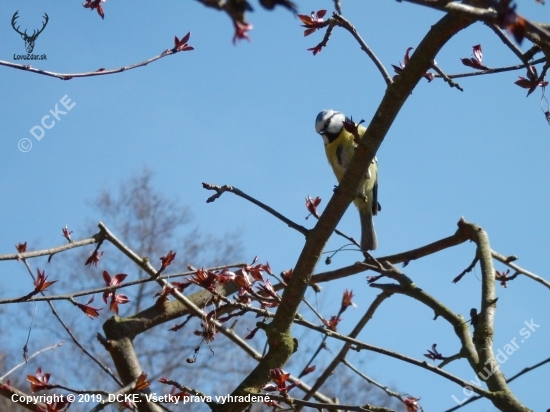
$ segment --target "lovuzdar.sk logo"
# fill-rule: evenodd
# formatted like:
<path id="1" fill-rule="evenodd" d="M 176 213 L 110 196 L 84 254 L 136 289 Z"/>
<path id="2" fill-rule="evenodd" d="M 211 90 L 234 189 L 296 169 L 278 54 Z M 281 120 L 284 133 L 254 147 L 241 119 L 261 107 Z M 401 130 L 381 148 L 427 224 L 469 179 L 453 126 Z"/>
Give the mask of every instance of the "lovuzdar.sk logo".
<path id="1" fill-rule="evenodd" d="M 23 33 L 20 29 L 20 26 L 16 26 L 17 22 L 16 21 L 19 16 L 17 10 L 12 17 L 11 24 L 13 28 L 21 37 L 24 41 L 27 55 L 18 55 L 14 54 L 14 60 L 46 60 L 47 58 L 46 54 L 38 55 L 32 54 L 34 49 L 36 40 L 45 28 L 48 23 L 49 19 L 48 14 L 44 12 L 42 28 L 38 29 L 34 29 L 32 34 L 30 36 L 27 32 L 27 28 Z"/>

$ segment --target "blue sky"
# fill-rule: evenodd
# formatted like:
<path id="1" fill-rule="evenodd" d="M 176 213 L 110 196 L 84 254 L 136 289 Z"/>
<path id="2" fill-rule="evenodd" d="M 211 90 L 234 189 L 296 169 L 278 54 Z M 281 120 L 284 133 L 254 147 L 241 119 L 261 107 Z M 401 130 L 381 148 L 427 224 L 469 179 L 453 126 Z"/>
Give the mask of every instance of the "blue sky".
<path id="1" fill-rule="evenodd" d="M 0 253 L 14 253 L 14 243 L 27 240 L 32 249 L 62 244 L 61 229 L 67 223 L 78 239 L 92 234 L 78 232 L 90 220 L 102 220 L 88 204 L 98 193 L 149 167 L 155 173 L 154 182 L 157 189 L 189 206 L 203 231 L 220 234 L 235 230 L 242 232 L 246 261 L 257 255 L 279 272 L 293 266 L 303 244 L 303 237 L 246 201 L 227 194 L 210 205 L 200 183 L 232 184 L 301 224 L 312 225 L 303 206 L 305 195 L 320 196 L 325 206 L 336 181 L 325 158 L 322 141 L 314 130 L 314 118 L 321 109 L 332 108 L 369 122 L 386 88 L 380 74 L 347 32 L 335 29 L 327 48 L 314 57 L 306 50 L 323 39 L 319 32 L 304 39 L 299 20 L 283 9 L 268 13 L 257 4 L 251 16 L 251 41 L 232 45 L 233 27 L 226 16 L 192 1 L 128 2 L 112 0 L 105 4 L 105 21 L 76 2 L 12 1 L 0 2 L 0 60 L 13 61 L 13 54 L 24 54 L 23 42 L 10 26 L 11 15 L 18 9 L 20 27 L 39 27 L 44 11 L 51 19 L 37 40 L 34 53 L 47 53 L 47 61 L 31 63 L 33 67 L 67 73 L 116 68 L 145 60 L 173 46 L 173 37 L 192 32 L 190 43 L 196 50 L 167 57 L 147 66 L 119 74 L 63 81 L 2 67 L 0 163 L 2 196 L 0 219 Z M 380 172 L 379 195 L 383 210 L 375 220 L 379 241 L 377 257 L 415 248 L 452 234 L 461 215 L 487 230 L 494 251 L 519 256 L 518 264 L 545 277 L 550 263 L 548 206 L 550 130 L 539 107 L 540 89 L 525 99 L 526 91 L 512 84 L 523 71 L 460 79 L 462 93 L 440 81 L 421 81 L 406 103 L 378 153 Z M 402 3 L 343 1 L 344 13 L 389 70 L 401 61 L 408 46 L 415 47 L 441 13 Z M 547 357 L 550 334 L 547 290 L 522 276 L 506 289 L 498 287 L 495 349 L 505 346 L 531 318 L 541 326 L 501 368 L 508 376 Z M 445 356 L 455 353 L 459 345 L 450 328 L 418 303 L 403 297 L 391 297 L 359 338 L 419 358 L 434 342 Z M 475 247 L 468 243 L 411 264 L 404 270 L 418 285 L 464 316 L 480 302 L 479 269 L 455 285 L 450 281 L 472 261 Z M 461 388 L 432 374 L 382 356 L 360 353 L 350 358 L 368 356 L 368 370 L 377 380 L 421 398 L 426 410 L 443 410 L 454 405 L 451 395 L 463 399 Z M 483 24 L 477 24 L 452 39 L 436 59 L 446 73 L 468 72 L 458 58 L 471 56 L 471 46 L 482 43 L 485 65 L 493 67 L 517 64 L 517 59 Z M 378 292 L 367 286 L 364 273 L 324 286 L 325 302 L 339 301 L 344 288 L 353 289 L 359 309 L 345 317 L 339 331 L 348 332 Z M 550 407 L 543 398 L 548 380 L 548 365 L 514 382 L 511 386 L 522 403 L 537 411 Z M 37 142 L 28 131 L 66 95 L 77 105 Z M 3 296 L 13 296 L 30 287 L 22 264 L 2 263 L 0 276 L 17 282 L 1 288 Z M 519 12 L 535 20 L 544 20 L 549 10 L 533 1 L 520 4 Z M 339 228 L 352 236 L 359 237 L 358 214 L 351 206 Z M 360 253 L 340 253 L 329 267 L 320 262 L 317 272 L 350 264 L 361 258 Z M 447 369 L 467 380 L 475 378 L 470 369 L 456 362 Z M 332 7 L 330 0 L 301 4 L 300 13 Z M 495 411 L 490 403 L 478 402 L 463 411 Z M 29 137 L 34 145 L 27 154 L 18 150 L 18 141 Z M 334 236 L 328 248 L 341 247 L 342 240 Z M 335 312 L 328 302 L 324 314 Z"/>

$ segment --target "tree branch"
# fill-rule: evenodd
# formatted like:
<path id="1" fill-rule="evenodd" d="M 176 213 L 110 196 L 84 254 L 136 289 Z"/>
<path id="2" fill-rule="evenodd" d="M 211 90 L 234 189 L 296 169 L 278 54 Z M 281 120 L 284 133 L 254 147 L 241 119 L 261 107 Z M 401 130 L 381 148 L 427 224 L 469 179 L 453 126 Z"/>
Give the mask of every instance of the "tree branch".
<path id="1" fill-rule="evenodd" d="M 308 236 L 309 230 L 302 226 L 295 223 L 278 212 L 272 208 L 250 196 L 246 194 L 240 190 L 232 186 L 227 185 L 221 186 L 214 185 L 207 183 L 203 183 L 203 188 L 210 190 L 216 191 L 216 194 L 207 199 L 207 203 L 213 202 L 218 198 L 225 192 L 230 192 L 249 201 L 254 204 L 258 206 L 269 213 L 285 223 L 290 227 L 299 232 L 305 236 Z"/>
<path id="2" fill-rule="evenodd" d="M 134 64 L 110 70 L 100 69 L 92 72 L 72 73 L 59 73 L 47 71 L 31 67 L 30 65 L 23 65 L 0 60 L 0 66 L 4 66 L 29 72 L 57 78 L 63 80 L 69 80 L 74 78 L 99 76 L 119 73 L 141 67 L 145 66 L 150 63 L 160 59 L 164 57 L 178 53 L 179 51 L 175 49 L 167 49 L 158 55 L 144 61 Z"/>

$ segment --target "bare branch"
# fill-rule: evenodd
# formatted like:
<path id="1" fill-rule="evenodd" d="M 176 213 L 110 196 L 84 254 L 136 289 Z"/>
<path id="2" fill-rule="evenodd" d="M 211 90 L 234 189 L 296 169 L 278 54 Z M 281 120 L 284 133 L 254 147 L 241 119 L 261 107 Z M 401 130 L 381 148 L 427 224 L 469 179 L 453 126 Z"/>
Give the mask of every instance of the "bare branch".
<path id="1" fill-rule="evenodd" d="M 397 398 L 403 402 L 402 395 L 389 389 L 389 388 L 379 383 L 361 372 L 346 359 L 344 358 L 341 362 L 358 375 L 369 383 L 383 390 L 388 396 Z"/>
<path id="2" fill-rule="evenodd" d="M 461 86 L 457 83 L 456 83 L 439 68 L 439 67 L 434 60 L 432 65 L 432 69 L 433 69 L 438 73 L 441 78 L 443 78 L 446 83 L 448 83 L 451 88 L 456 88 L 461 91 L 463 92 L 464 91 Z"/>
<path id="3" fill-rule="evenodd" d="M 354 350 L 367 350 L 378 353 L 415 365 L 439 375 L 463 387 L 471 387 L 472 384 L 452 374 L 440 369 L 436 366 L 428 364 L 426 361 L 421 361 L 403 354 L 392 351 L 376 346 L 368 344 L 363 342 L 335 332 L 327 330 L 320 326 L 315 325 L 305 320 L 295 320 L 295 323 L 328 335 L 332 338 L 353 344 Z M 488 399 L 494 399 L 494 394 L 479 387 L 474 386 L 470 389 Z"/>
<path id="4" fill-rule="evenodd" d="M 68 334 L 77 347 L 86 355 L 108 375 L 120 386 L 123 384 L 120 381 L 107 366 L 103 365 L 103 363 L 85 348 L 83 344 L 78 340 L 76 336 L 63 320 L 58 312 L 52 302 L 48 301 L 48 304 L 54 316 L 58 321 L 63 328 Z M 25 258 L 23 261 L 31 277 L 34 278 L 30 265 Z M 42 291 L 41 293 L 43 296 L 44 294 Z"/>
<path id="5" fill-rule="evenodd" d="M 254 204 L 258 206 L 269 213 L 285 223 L 290 227 L 296 230 L 306 236 L 308 235 L 309 231 L 308 229 L 302 226 L 295 223 L 270 207 L 265 204 L 246 194 L 240 190 L 232 186 L 227 185 L 221 186 L 214 185 L 207 183 L 203 183 L 203 188 L 210 190 L 216 191 L 216 194 L 207 199 L 207 203 L 211 203 L 221 196 L 225 192 L 230 192 L 249 201 Z"/>
<path id="6" fill-rule="evenodd" d="M 7 260 L 19 260 L 26 259 L 48 255 L 52 256 L 57 253 L 77 247 L 80 247 L 91 244 L 98 243 L 103 239 L 102 233 L 98 233 L 90 238 L 80 240 L 69 243 L 53 248 L 35 251 L 15 254 L 10 254 L 0 255 L 0 261 Z"/>
<path id="7" fill-rule="evenodd" d="M 349 21 L 339 14 L 333 14 L 333 18 L 339 26 L 345 29 L 350 32 L 360 45 L 362 50 L 369 56 L 376 66 L 380 72 L 385 81 L 388 86 L 393 82 L 391 77 L 387 71 L 384 66 L 378 58 L 366 43 L 360 36 L 355 28 Z"/>
<path id="8" fill-rule="evenodd" d="M 335 8 L 336 12 L 341 15 L 342 14 L 342 10 L 341 1 L 339 0 L 334 0 Z"/>
<path id="9" fill-rule="evenodd" d="M 273 395 L 269 395 L 270 400 L 272 400 L 285 403 L 289 405 L 295 410 L 294 406 L 305 407 L 316 409 L 320 411 L 325 410 L 345 411 L 370 412 L 396 412 L 392 410 L 384 407 L 379 407 L 367 404 L 362 406 L 358 406 L 337 404 L 331 404 L 314 402 L 306 401 L 290 397 L 285 397 L 277 395 Z"/>
<path id="10" fill-rule="evenodd" d="M 550 362 L 550 357 L 534 365 L 525 368 L 505 381 L 509 383 L 522 375 L 531 371 L 545 364 Z M 478 400 L 483 398 L 477 395 L 468 399 L 464 402 L 454 407 L 444 411 L 445 412 L 452 412 L 459 409 L 464 406 L 470 403 Z"/>
<path id="11" fill-rule="evenodd" d="M 350 343 L 346 343 L 323 372 L 317 379 L 315 383 L 303 399 L 306 400 L 310 398 L 313 392 L 319 389 L 333 373 L 339 363 L 344 361 L 345 357 L 353 345 Z M 366 325 L 372 318 L 375 312 L 384 301 L 392 295 L 392 293 L 382 292 L 375 299 L 349 335 L 350 338 L 356 338 Z"/>
<path id="12" fill-rule="evenodd" d="M 39 355 L 40 354 L 49 350 L 55 349 L 61 346 L 63 346 L 64 342 L 62 341 L 58 343 L 48 347 L 46 347 L 38 351 L 27 357 L 25 361 L 18 364 L 8 371 L 2 376 L 0 376 L 0 382 L 6 379 L 7 375 L 8 376 L 16 370 L 21 367 L 27 364 L 29 360 Z"/>
<path id="13" fill-rule="evenodd" d="M 490 24 L 486 23 L 486 26 L 490 28 L 500 39 L 526 66 L 528 64 L 528 60 L 520 49 L 511 40 L 505 33 L 504 31 L 495 24 Z"/>
<path id="14" fill-rule="evenodd" d="M 514 263 L 513 262 L 516 258 L 511 259 L 511 257 L 507 257 L 498 253 L 499 252 L 491 251 L 491 254 L 493 258 L 507 266 L 513 269 L 517 272 L 526 276 L 540 283 L 550 289 L 550 282 L 539 276 L 533 273 L 522 268 Z"/>
<path id="15" fill-rule="evenodd" d="M 0 66 L 4 66 L 29 72 L 57 78 L 63 80 L 70 80 L 74 78 L 100 76 L 119 73 L 141 67 L 167 56 L 175 54 L 179 52 L 176 48 L 172 49 L 167 49 L 158 55 L 144 61 L 131 65 L 109 70 L 101 69 L 92 72 L 72 73 L 59 73 L 47 71 L 31 67 L 30 65 L 23 65 L 0 60 Z"/>

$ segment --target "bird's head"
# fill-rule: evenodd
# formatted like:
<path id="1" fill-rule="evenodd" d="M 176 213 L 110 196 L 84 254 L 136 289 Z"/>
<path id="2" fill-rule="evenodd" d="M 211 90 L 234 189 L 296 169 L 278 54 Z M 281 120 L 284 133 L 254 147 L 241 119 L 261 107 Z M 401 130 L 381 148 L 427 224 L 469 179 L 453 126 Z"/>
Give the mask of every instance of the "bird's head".
<path id="1" fill-rule="evenodd" d="M 341 132 L 343 128 L 343 124 L 346 120 L 346 116 L 342 113 L 337 111 L 331 110 L 322 110 L 317 116 L 315 123 L 316 132 L 322 136 L 324 141 L 326 145 L 336 139 Z"/>

